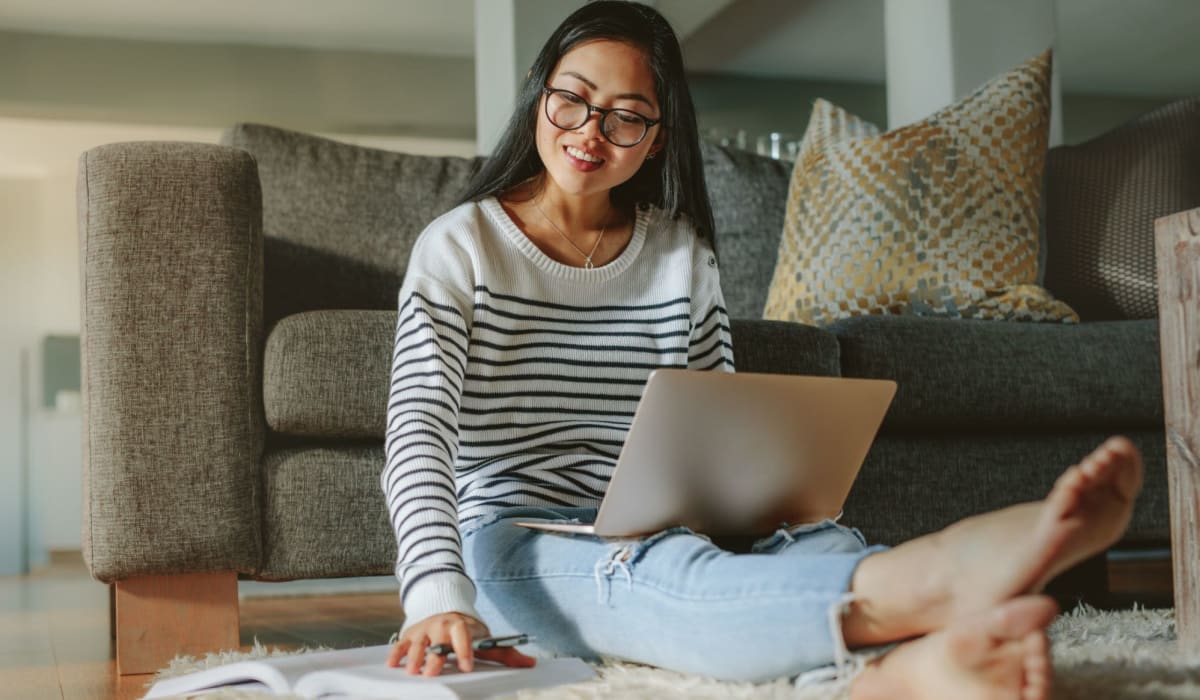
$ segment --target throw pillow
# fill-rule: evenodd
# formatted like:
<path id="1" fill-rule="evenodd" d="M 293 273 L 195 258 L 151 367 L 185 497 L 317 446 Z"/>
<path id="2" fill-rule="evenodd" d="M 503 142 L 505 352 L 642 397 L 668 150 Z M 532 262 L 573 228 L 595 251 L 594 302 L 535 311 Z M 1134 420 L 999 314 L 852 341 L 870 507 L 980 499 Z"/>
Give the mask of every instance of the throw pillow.
<path id="1" fill-rule="evenodd" d="M 1045 285 L 1089 321 L 1157 318 L 1158 295 L 1155 262 L 1154 219 L 1200 206 L 1200 98 L 1193 97 L 1161 107 L 1081 145 L 1056 147 L 1048 153 L 1046 168 L 1046 224 L 1047 256 Z"/>
<path id="2" fill-rule="evenodd" d="M 822 325 L 850 316 L 868 314 L 911 314 L 1003 320 L 1078 321 L 1072 310 L 1035 284 L 1037 275 L 1040 195 L 1049 124 L 1050 51 L 985 84 L 973 94 L 919 122 L 881 134 L 876 127 L 823 100 L 817 101 L 793 172 L 782 239 L 764 314 L 766 318 Z"/>

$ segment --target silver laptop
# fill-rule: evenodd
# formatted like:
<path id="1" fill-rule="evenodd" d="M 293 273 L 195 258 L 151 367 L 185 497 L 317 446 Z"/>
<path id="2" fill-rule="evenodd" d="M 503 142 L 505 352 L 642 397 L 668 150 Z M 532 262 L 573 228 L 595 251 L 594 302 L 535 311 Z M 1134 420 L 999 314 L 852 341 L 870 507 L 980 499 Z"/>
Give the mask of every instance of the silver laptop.
<path id="1" fill-rule="evenodd" d="M 744 535 L 769 532 L 783 520 L 795 524 L 838 517 L 896 390 L 896 382 L 883 380 L 660 369 L 651 373 L 594 524 L 516 522 L 521 526 L 552 531 L 623 537 L 647 534 L 680 524 L 709 535 Z"/>

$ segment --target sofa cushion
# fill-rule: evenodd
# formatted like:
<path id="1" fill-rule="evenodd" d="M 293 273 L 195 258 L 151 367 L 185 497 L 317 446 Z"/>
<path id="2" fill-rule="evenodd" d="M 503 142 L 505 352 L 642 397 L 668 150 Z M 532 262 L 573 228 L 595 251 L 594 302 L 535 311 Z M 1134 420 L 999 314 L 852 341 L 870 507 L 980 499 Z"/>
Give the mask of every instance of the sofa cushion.
<path id="1" fill-rule="evenodd" d="M 293 314 L 277 323 L 267 338 L 264 357 L 264 407 L 267 423 L 273 431 L 291 435 L 332 438 L 384 438 L 390 367 L 397 317 L 396 311 L 369 311 L 332 310 Z"/>
<path id="2" fill-rule="evenodd" d="M 1200 97 L 1193 97 L 1156 109 L 1084 144 L 1051 148 L 1046 162 L 1046 222 L 1047 258 L 1045 286 L 1077 310 L 1084 321 L 1157 317 L 1157 289 L 1153 222 L 1160 217 L 1200 206 Z"/>
<path id="3" fill-rule="evenodd" d="M 986 430 L 1017 427 L 1040 428 L 1126 428 L 1163 425 L 1157 321 L 1150 320 L 1063 325 L 1001 323 L 909 317 L 860 317 L 834 323 L 828 328 L 840 338 L 843 376 L 894 379 L 900 386 L 883 426 L 889 430 Z"/>
<path id="4" fill-rule="evenodd" d="M 879 437 L 871 448 L 846 503 L 843 523 L 861 529 L 869 542 L 896 545 L 920 535 L 937 531 L 964 517 L 1042 498 L 1067 466 L 1077 462 L 1110 435 L 1106 430 L 1050 431 L 1029 429 L 998 432 L 973 432 L 887 433 Z M 1162 542 L 1169 540 L 1169 513 L 1164 432 L 1160 427 L 1125 431 L 1143 455 L 1148 472 L 1123 542 Z"/>
<path id="5" fill-rule="evenodd" d="M 904 313 L 937 316 L 1036 321 L 1078 320 L 1073 311 L 1036 285 L 1042 172 L 1049 129 L 1050 62 L 1048 52 L 988 82 L 976 92 L 922 120 L 881 134 L 876 127 L 823 100 L 817 100 L 803 140 L 787 196 L 787 212 L 764 317 L 821 324 L 855 315 Z"/>
<path id="6" fill-rule="evenodd" d="M 839 343 L 834 335 L 822 329 L 797 323 L 755 320 L 731 320 L 731 335 L 737 371 L 742 372 L 828 376 L 840 376 Z"/>
<path id="7" fill-rule="evenodd" d="M 386 457 L 382 444 L 342 444 L 302 445 L 267 452 L 263 462 L 263 562 L 257 577 L 265 579 L 317 578 L 392 574 L 396 559 L 396 541 L 389 520 L 385 497 L 380 485 L 380 474 Z"/>
<path id="8" fill-rule="evenodd" d="M 775 266 L 784 217 L 791 164 L 733 148 L 722 147 L 705 141 L 701 145 L 707 188 L 712 206 L 716 229 L 717 253 L 721 260 L 722 289 L 730 318 L 761 318 L 771 276 Z"/>
<path id="9" fill-rule="evenodd" d="M 318 438 L 382 439 L 385 433 L 387 396 L 396 316 L 396 311 L 330 311 L 304 312 L 288 316 L 275 325 L 266 342 L 264 361 L 264 405 L 267 423 L 277 433 Z M 731 327 L 735 356 L 739 371 L 837 376 L 839 370 L 838 342 L 832 334 L 817 328 L 791 323 L 734 320 Z"/>
<path id="10" fill-rule="evenodd" d="M 239 124 L 225 134 L 222 143 L 248 151 L 256 159 L 262 187 L 264 251 L 264 320 L 267 328 L 284 316 L 301 311 L 321 309 L 393 309 L 414 240 L 430 221 L 453 207 L 479 163 L 479 159 L 409 155 L 343 143 L 303 133 L 254 124 Z"/>

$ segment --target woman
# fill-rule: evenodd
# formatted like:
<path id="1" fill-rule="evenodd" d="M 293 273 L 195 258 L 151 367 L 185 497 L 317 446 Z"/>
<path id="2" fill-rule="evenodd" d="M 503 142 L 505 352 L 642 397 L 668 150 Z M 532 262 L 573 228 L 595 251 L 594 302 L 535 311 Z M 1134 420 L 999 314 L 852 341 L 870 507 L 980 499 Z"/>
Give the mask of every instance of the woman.
<path id="1" fill-rule="evenodd" d="M 1044 629 L 1057 611 L 1052 600 L 1035 594 L 1050 577 L 1117 540 L 1127 523 L 1142 474 L 1139 457 L 1128 440 L 1114 439 L 1064 474 L 1047 499 L 974 518 L 892 549 L 866 546 L 860 532 L 834 523 L 782 523 L 746 553 L 725 552 L 703 535 L 677 528 L 635 541 L 549 534 L 512 526 L 516 519 L 590 519 L 602 495 L 647 377 L 656 366 L 733 372 L 732 342 L 723 304 L 693 110 L 677 41 L 667 22 L 653 9 L 636 3 L 602 1 L 589 3 L 562 22 L 534 62 L 503 140 L 458 207 L 431 223 L 415 245 L 400 299 L 382 483 L 399 546 L 397 570 L 407 620 L 388 663 L 433 676 L 444 670 L 445 656 L 425 653 L 432 644 L 451 644 L 463 671 L 473 667 L 472 637 L 530 632 L 537 653 L 620 658 L 728 679 L 764 680 L 852 662 L 867 666 L 852 685 L 857 697 L 1046 697 L 1051 678 Z M 476 653 L 517 667 L 535 662 L 513 648 Z M 847 649 L 876 649 L 871 662 Z M 904 641 L 884 655 L 880 646 Z"/>

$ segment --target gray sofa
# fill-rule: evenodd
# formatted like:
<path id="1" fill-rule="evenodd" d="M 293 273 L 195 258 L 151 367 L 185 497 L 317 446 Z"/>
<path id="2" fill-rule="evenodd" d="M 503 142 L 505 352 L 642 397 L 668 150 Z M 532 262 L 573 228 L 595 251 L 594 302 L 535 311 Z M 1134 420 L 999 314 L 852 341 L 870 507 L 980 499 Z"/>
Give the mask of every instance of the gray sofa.
<path id="1" fill-rule="evenodd" d="M 85 412 L 85 558 L 100 581 L 225 571 L 260 580 L 388 574 L 396 551 L 378 484 L 397 293 L 413 239 L 430 219 L 449 208 L 478 163 L 468 158 L 404 156 L 263 126 L 240 125 L 227 132 L 224 144 L 128 143 L 98 147 L 81 156 L 79 182 Z M 848 502 L 845 519 L 877 542 L 897 543 L 974 513 L 1041 496 L 1063 469 L 1112 432 L 1130 436 L 1147 457 L 1148 475 L 1126 542 L 1164 544 L 1169 536 L 1157 322 L 1153 320 L 1047 325 L 900 317 L 858 317 L 823 329 L 759 320 L 783 219 L 789 171 L 780 162 L 705 145 L 705 166 L 718 228 L 718 248 L 738 370 L 898 379 L 899 392 Z"/>

